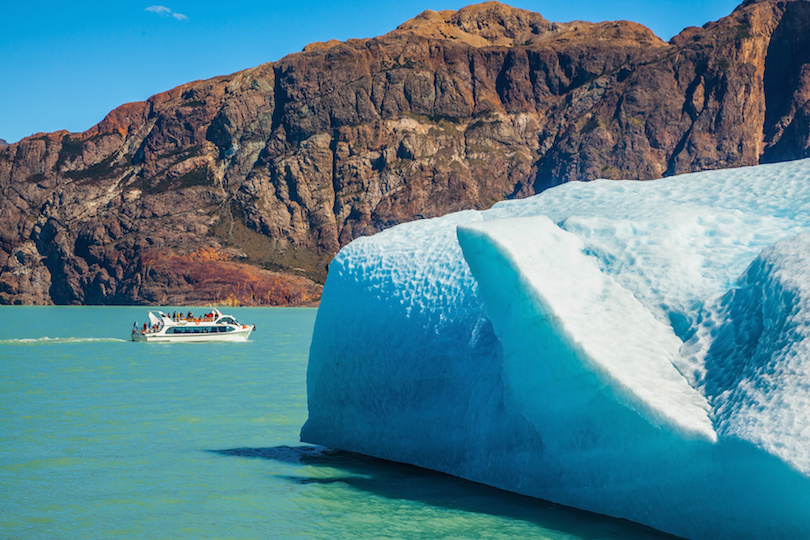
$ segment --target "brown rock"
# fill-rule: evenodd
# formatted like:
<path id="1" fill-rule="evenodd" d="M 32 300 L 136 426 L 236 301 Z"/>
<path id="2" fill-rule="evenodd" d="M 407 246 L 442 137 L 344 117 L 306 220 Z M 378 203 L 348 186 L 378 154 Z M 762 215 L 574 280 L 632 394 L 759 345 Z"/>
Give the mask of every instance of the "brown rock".
<path id="1" fill-rule="evenodd" d="M 208 248 L 185 256 L 180 256 L 152 251 L 146 252 L 140 260 L 142 271 L 149 278 L 141 280 L 143 284 L 140 294 L 151 303 L 162 305 L 203 304 L 265 306 L 306 306 L 317 305 L 323 287 L 303 277 L 276 273 L 256 268 L 250 265 L 232 262 L 220 252 Z"/>
<path id="2" fill-rule="evenodd" d="M 563 182 L 601 177 L 647 179 L 685 172 L 810 156 L 810 3 L 798 0 L 746 2 L 721 21 L 685 30 L 666 44 L 637 23 L 551 23 L 538 14 L 490 2 L 456 11 L 426 12 L 379 38 L 315 44 L 278 61 L 227 76 L 186 84 L 143 102 L 123 105 L 86 133 L 41 133 L 0 149 L 0 303 L 203 303 L 231 298 L 242 303 L 309 302 L 325 278 L 327 265 L 341 245 L 394 224 L 468 208 L 482 209 L 503 198 L 527 196 Z"/>

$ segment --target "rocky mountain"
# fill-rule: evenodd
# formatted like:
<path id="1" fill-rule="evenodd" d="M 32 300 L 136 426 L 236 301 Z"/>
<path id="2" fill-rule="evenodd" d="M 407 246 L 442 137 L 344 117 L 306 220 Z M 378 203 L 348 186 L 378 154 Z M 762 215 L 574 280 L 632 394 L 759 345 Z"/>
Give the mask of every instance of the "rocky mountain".
<path id="1" fill-rule="evenodd" d="M 4 146 L 8 144 L 4 139 L 0 139 L 0 146 Z"/>
<path id="2" fill-rule="evenodd" d="M 0 149 L 0 303 L 110 304 L 125 303 L 176 304 L 223 302 L 257 305 L 316 303 L 332 255 L 350 240 L 402 222 L 469 208 L 483 209 L 504 198 L 527 196 L 566 181 L 605 178 L 651 179 L 691 171 L 748 165 L 810 156 L 810 2 L 803 0 L 747 1 L 722 20 L 686 30 L 667 43 L 642 26 L 629 22 L 551 23 L 538 14 L 490 2 L 451 12 L 425 12 L 382 37 L 313 44 L 280 60 L 226 76 L 186 84 L 141 102 L 121 106 L 88 132 L 38 134 Z"/>

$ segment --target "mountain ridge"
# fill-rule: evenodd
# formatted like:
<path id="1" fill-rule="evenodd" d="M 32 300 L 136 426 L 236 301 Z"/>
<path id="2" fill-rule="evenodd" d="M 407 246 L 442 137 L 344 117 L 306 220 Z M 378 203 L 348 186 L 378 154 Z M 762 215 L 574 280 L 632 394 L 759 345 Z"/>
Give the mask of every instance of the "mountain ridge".
<path id="1" fill-rule="evenodd" d="M 0 303 L 184 303 L 203 300 L 258 305 L 315 303 L 330 258 L 348 241 L 405 221 L 470 208 L 482 209 L 503 198 L 527 196 L 562 182 L 600 177 L 650 179 L 685 172 L 807 157 L 810 146 L 810 9 L 807 2 L 765 0 L 741 4 L 729 17 L 681 32 L 667 43 L 636 22 L 552 23 L 537 14 L 490 1 L 453 12 L 424 12 L 384 36 L 308 45 L 302 52 L 229 75 L 187 83 L 140 102 L 121 105 L 87 132 L 38 134 L 0 149 Z"/>

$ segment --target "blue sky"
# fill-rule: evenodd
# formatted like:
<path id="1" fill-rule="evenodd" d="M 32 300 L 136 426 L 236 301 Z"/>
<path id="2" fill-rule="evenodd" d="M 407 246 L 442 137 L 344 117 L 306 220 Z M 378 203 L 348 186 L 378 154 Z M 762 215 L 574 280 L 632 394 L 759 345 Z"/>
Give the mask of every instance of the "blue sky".
<path id="1" fill-rule="evenodd" d="M 80 133 L 98 123 L 112 109 L 127 102 L 138 101 L 186 82 L 226 74 L 278 59 L 314 41 L 371 37 L 386 33 L 424 10 L 458 9 L 475 2 L 471 0 L 377 0 L 292 2 L 254 1 L 211 2 L 207 0 L 158 2 L 122 0 L 64 2 L 5 0 L 0 21 L 0 138 L 12 143 L 28 135 L 62 129 Z M 624 19 L 642 23 L 666 40 L 687 26 L 699 26 L 729 14 L 739 2 L 732 0 L 563 0 L 516 0 L 503 3 L 540 13 L 548 20 L 562 22 L 574 20 L 600 21 Z"/>

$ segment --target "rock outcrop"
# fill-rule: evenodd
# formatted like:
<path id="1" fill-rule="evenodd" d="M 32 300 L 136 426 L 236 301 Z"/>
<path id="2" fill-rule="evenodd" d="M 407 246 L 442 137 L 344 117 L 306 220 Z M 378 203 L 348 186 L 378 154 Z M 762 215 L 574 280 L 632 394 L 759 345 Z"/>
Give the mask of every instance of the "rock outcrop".
<path id="1" fill-rule="evenodd" d="M 259 305 L 304 304 L 316 301 L 331 257 L 348 241 L 402 222 L 469 208 L 482 209 L 503 198 L 527 196 L 563 182 L 598 178 L 655 178 L 685 172 L 810 156 L 810 2 L 799 0 L 746 1 L 724 20 L 685 30 L 666 44 L 644 27 L 630 22 L 551 23 L 538 14 L 490 2 L 452 12 L 426 12 L 379 38 L 312 44 L 300 53 L 238 73 L 183 85 L 143 102 L 123 105 L 86 133 L 41 133 L 0 149 L 0 303 L 46 303 L 69 304 L 229 302 Z"/>

